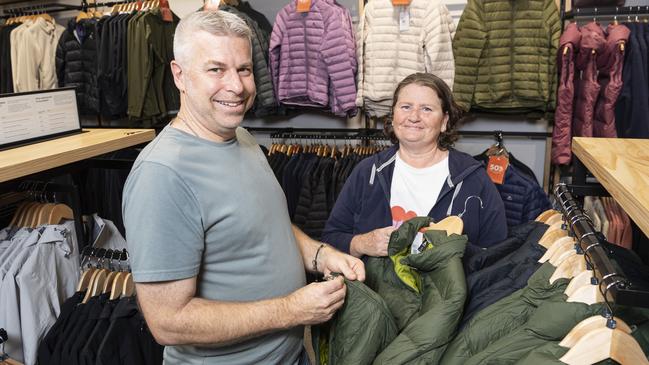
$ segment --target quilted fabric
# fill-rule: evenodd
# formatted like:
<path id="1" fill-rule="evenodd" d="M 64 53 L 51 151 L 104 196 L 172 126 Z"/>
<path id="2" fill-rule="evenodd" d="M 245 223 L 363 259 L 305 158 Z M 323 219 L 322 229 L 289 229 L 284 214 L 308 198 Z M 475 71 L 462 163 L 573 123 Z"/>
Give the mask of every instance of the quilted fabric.
<path id="1" fill-rule="evenodd" d="M 454 62 L 451 42 L 455 31 L 455 26 L 446 6 L 437 0 L 412 0 L 407 8 L 393 6 L 391 0 L 374 0 L 367 3 L 364 10 L 357 39 L 357 50 L 359 70 L 358 75 L 358 91 L 355 104 L 360 107 L 364 106 L 370 115 L 381 117 L 389 114 L 395 86 L 408 75 L 418 72 L 426 72 L 434 74 L 442 79 L 452 88 L 454 77 Z M 409 23 L 406 29 L 400 27 L 401 11 L 408 11 Z"/>
<path id="2" fill-rule="evenodd" d="M 465 110 L 474 109 L 502 113 L 549 112 L 554 110 L 556 95 L 556 57 L 560 34 L 560 21 L 556 5 L 553 0 L 469 0 L 460 20 L 453 44 L 453 50 L 455 58 L 455 79 L 454 90 L 456 101 Z"/>

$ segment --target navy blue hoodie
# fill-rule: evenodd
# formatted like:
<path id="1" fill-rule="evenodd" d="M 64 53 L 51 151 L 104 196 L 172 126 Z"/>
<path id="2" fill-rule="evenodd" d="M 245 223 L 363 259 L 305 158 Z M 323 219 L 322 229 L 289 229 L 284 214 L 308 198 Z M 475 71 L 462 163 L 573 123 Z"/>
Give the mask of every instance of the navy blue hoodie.
<path id="1" fill-rule="evenodd" d="M 450 215 L 460 216 L 464 223 L 464 234 L 468 235 L 469 242 L 480 247 L 488 247 L 507 238 L 507 226 L 504 205 L 498 191 L 487 175 L 481 164 L 468 154 L 450 148 L 449 153 L 449 168 L 450 174 L 440 193 L 436 203 L 428 215 L 436 222 Z M 322 235 L 322 240 L 345 252 L 349 252 L 350 242 L 353 236 L 392 225 L 392 219 L 390 205 L 390 196 L 395 157 L 399 146 L 395 146 L 365 159 L 356 166 L 345 184 L 331 212 Z"/>

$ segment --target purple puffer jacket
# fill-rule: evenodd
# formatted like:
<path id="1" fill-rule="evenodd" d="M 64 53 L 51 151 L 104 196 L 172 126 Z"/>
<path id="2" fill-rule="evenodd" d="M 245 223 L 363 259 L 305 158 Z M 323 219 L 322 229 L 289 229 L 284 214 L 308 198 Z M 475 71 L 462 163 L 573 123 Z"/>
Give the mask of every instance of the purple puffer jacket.
<path id="1" fill-rule="evenodd" d="M 297 13 L 296 8 L 297 0 L 293 0 L 277 14 L 270 40 L 270 64 L 272 81 L 279 102 L 286 104 L 319 107 L 328 107 L 342 115 L 355 110 L 356 87 L 353 66 L 348 48 L 349 41 L 345 39 L 344 19 L 334 5 L 325 0 L 312 0 L 310 11 L 306 13 Z M 331 93 L 333 104 L 328 102 Z"/>
<path id="2" fill-rule="evenodd" d="M 590 22 L 585 26 L 581 28 L 582 39 L 580 45 L 580 51 L 577 56 L 576 61 L 576 68 L 581 71 L 581 78 L 577 83 L 575 109 L 573 123 L 573 136 L 586 137 L 593 137 L 593 118 L 595 106 L 600 89 L 600 85 L 597 81 L 597 57 L 603 53 L 606 42 L 604 33 L 600 25 L 594 22 Z"/>
<path id="3" fill-rule="evenodd" d="M 598 58 L 597 61 L 599 72 L 599 82 L 601 86 L 600 95 L 596 105 L 593 123 L 593 137 L 599 137 L 616 138 L 617 136 L 615 121 L 615 104 L 623 86 L 622 75 L 622 71 L 624 59 L 624 51 L 620 46 L 626 43 L 630 35 L 630 31 L 625 25 L 609 25 L 607 29 L 608 34 L 604 51 Z"/>
<path id="4" fill-rule="evenodd" d="M 553 164 L 568 164 L 571 156 L 571 129 L 573 112 L 574 94 L 574 64 L 575 54 L 578 50 L 581 38 L 581 33 L 575 23 L 570 23 L 560 38 L 560 45 L 557 60 L 559 66 L 560 78 L 557 96 L 557 107 L 555 111 L 555 117 L 552 141 L 551 159 Z"/>

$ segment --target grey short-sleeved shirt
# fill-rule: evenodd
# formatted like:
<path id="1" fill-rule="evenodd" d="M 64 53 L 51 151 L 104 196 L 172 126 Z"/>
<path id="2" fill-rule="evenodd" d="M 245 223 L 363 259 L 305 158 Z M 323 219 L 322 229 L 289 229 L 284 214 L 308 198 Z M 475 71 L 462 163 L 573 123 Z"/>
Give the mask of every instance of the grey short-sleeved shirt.
<path id="1" fill-rule="evenodd" d="M 169 126 L 139 154 L 124 188 L 123 211 L 128 249 L 131 255 L 132 271 L 136 282 L 156 282 L 198 277 L 197 297 L 221 301 L 253 301 L 287 295 L 305 284 L 304 266 L 292 231 L 284 194 L 254 138 L 243 128 L 237 129 L 236 138 L 224 143 L 206 141 Z M 295 363 L 302 347 L 302 327 L 280 331 L 230 346 L 216 347 L 173 346 L 165 349 L 165 364 L 220 364 Z"/>

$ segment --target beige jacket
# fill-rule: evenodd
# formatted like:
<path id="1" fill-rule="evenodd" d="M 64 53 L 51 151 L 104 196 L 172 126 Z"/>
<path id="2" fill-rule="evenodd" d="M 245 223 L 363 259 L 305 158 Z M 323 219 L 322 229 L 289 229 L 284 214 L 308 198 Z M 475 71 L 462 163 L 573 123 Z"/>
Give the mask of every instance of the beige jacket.
<path id="1" fill-rule="evenodd" d="M 39 18 L 34 21 L 28 21 L 13 30 L 10 36 L 11 40 L 11 57 L 14 92 L 22 92 L 58 88 L 58 83 L 56 75 L 55 57 L 58 41 L 65 28 L 57 24 Z"/>
<path id="2" fill-rule="evenodd" d="M 360 23 L 357 37 L 358 77 L 357 106 L 375 110 L 369 113 L 380 116 L 389 114 L 394 89 L 403 78 L 415 72 L 427 72 L 437 75 L 452 88 L 455 70 L 451 41 L 455 32 L 455 26 L 448 10 L 439 0 L 412 0 L 409 7 L 393 6 L 390 0 L 371 0 L 365 7 Z M 400 25 L 400 20 L 409 16 L 407 27 Z M 400 14 L 405 11 L 408 16 Z"/>

